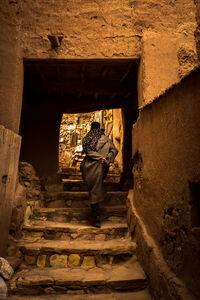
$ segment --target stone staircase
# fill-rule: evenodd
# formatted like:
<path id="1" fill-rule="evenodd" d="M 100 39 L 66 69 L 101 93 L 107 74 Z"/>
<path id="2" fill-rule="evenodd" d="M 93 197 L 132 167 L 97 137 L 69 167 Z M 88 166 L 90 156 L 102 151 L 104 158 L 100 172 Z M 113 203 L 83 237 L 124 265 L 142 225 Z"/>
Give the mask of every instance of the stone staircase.
<path id="1" fill-rule="evenodd" d="M 88 194 L 82 181 L 69 179 L 64 182 L 64 192 L 43 192 L 43 207 L 35 209 L 31 222 L 23 227 L 22 238 L 16 241 L 15 255 L 22 258 L 21 266 L 10 281 L 10 295 L 8 299 L 56 299 L 60 300 L 69 299 L 75 300 L 82 299 L 104 299 L 151 300 L 147 288 L 147 279 L 136 257 L 136 243 L 130 240 L 126 218 L 126 212 L 125 203 L 128 192 L 122 191 L 117 191 L 117 183 L 106 183 L 107 195 L 105 202 L 101 204 L 102 228 L 91 227 L 92 222 Z"/>

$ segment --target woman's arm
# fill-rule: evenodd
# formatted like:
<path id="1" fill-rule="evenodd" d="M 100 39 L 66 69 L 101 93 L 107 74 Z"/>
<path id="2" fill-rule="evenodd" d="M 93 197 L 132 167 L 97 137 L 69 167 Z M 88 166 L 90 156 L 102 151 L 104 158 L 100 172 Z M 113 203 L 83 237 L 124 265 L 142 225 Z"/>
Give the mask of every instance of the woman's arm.
<path id="1" fill-rule="evenodd" d="M 97 152 L 95 151 L 89 150 L 89 148 L 86 152 L 86 155 L 90 157 L 91 159 L 96 160 L 102 160 L 103 158 L 103 156 Z"/>
<path id="2" fill-rule="evenodd" d="M 115 158 L 118 153 L 118 151 L 112 142 L 110 140 L 110 147 L 109 152 L 106 158 L 106 159 L 109 163 L 113 163 L 113 162 Z"/>

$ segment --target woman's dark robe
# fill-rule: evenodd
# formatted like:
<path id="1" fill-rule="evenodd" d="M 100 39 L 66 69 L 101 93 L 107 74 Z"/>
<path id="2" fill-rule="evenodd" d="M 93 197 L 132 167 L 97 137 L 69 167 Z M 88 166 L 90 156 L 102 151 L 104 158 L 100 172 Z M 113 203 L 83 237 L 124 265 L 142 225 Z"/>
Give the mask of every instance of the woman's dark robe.
<path id="1" fill-rule="evenodd" d="M 88 187 L 89 193 L 89 197 L 91 204 L 99 203 L 104 200 L 105 195 L 105 191 L 103 182 L 106 176 L 108 171 L 108 167 L 102 163 L 102 158 L 106 158 L 108 164 L 113 162 L 118 152 L 118 151 L 106 135 L 102 135 L 99 139 L 96 146 L 97 151 L 93 151 L 89 149 L 86 149 L 86 156 L 83 163 L 82 168 L 82 176 Z"/>

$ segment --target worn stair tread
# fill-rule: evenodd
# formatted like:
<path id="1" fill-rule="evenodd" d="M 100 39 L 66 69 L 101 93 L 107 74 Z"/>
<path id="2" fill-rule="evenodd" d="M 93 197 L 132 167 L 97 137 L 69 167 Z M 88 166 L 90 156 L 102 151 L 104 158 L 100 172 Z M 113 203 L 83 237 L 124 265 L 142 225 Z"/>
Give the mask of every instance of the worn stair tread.
<path id="1" fill-rule="evenodd" d="M 24 224 L 23 229 L 30 231 L 55 231 L 55 230 L 73 232 L 81 231 L 100 232 L 106 229 L 108 230 L 124 228 L 128 228 L 127 223 L 121 223 L 107 222 L 103 222 L 101 228 L 97 228 L 89 226 L 90 225 L 79 224 L 65 223 L 50 221 L 39 221 L 35 220 L 29 225 L 25 225 Z"/>
<path id="2" fill-rule="evenodd" d="M 74 212 L 76 213 L 84 211 L 91 211 L 91 209 L 90 207 L 76 208 L 78 207 L 73 208 L 73 207 L 54 208 L 50 208 L 46 207 L 48 208 L 36 208 L 34 209 L 34 213 L 50 213 L 57 212 L 61 213 L 70 212 Z M 100 207 L 101 210 L 104 210 L 110 212 L 122 211 L 126 211 L 126 209 L 125 205 L 115 205 L 117 206 L 107 207 Z"/>
<path id="3" fill-rule="evenodd" d="M 105 267 L 96 267 L 89 269 L 84 269 L 76 268 L 78 269 L 60 268 L 37 268 L 25 269 L 17 272 L 11 281 L 11 289 L 23 288 L 27 288 L 38 287 L 42 286 L 42 290 L 45 287 L 60 286 L 64 286 L 68 288 L 73 287 L 73 289 L 77 288 L 98 287 L 102 286 L 116 290 L 127 290 L 142 289 L 146 288 L 147 282 L 145 274 L 143 270 L 138 262 L 135 257 L 128 262 L 122 265 L 113 265 L 109 268 Z"/>
<path id="4" fill-rule="evenodd" d="M 76 253 L 99 254 L 99 255 L 106 254 L 114 255 L 123 254 L 131 254 L 135 253 L 136 247 L 136 243 L 127 239 L 112 239 L 114 240 L 102 241 L 84 241 L 84 243 L 80 243 L 80 241 L 63 241 L 47 240 L 43 240 L 35 242 L 27 242 L 26 240 L 22 240 L 18 241 L 18 247 L 22 249 L 22 248 L 26 251 L 30 251 L 35 253 L 40 252 L 50 252 L 54 251 L 56 253 L 61 253 L 65 252 L 72 253 Z"/>
<path id="5" fill-rule="evenodd" d="M 90 294 L 81 295 L 68 295 L 64 294 L 62 295 L 56 295 L 26 296 L 11 296 L 6 298 L 9 300 L 18 300 L 22 299 L 27 300 L 125 300 L 123 299 L 130 300 L 151 300 L 151 296 L 146 288 L 145 290 L 132 292 L 122 292 L 124 293 L 117 292 L 119 293 L 114 292 L 109 294 L 98 294 L 94 295 Z"/>
<path id="6" fill-rule="evenodd" d="M 62 198 L 66 196 L 70 199 L 70 197 L 74 199 L 75 198 L 81 199 L 83 198 L 87 198 L 89 194 L 87 191 L 78 191 L 80 192 L 74 191 L 66 191 L 60 192 L 52 191 L 50 192 L 46 191 L 42 194 L 46 196 L 56 197 L 58 199 L 59 197 Z M 106 196 L 110 197 L 117 196 L 127 196 L 128 191 L 108 191 L 107 193 L 106 191 Z"/>

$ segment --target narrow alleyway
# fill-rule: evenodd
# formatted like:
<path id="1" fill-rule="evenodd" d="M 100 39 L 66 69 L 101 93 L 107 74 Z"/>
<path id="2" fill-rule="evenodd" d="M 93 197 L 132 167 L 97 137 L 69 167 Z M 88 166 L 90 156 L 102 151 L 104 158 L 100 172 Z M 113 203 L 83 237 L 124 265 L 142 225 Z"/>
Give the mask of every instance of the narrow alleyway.
<path id="1" fill-rule="evenodd" d="M 102 221 L 102 227 L 98 229 L 91 226 L 91 221 L 90 209 L 86 187 L 81 180 L 64 179 L 64 192 L 43 192 L 43 200 L 42 207 L 34 210 L 33 218 L 29 224 L 23 226 L 23 239 L 17 240 L 18 252 L 24 258 L 19 270 L 10 281 L 10 299 L 78 299 L 118 299 L 151 300 L 147 287 L 147 279 L 136 257 L 136 243 L 129 236 L 126 218 L 126 209 L 125 204 L 127 195 L 127 191 L 120 191 L 118 183 L 114 182 L 106 182 L 107 196 L 106 201 L 101 205 Z"/>

